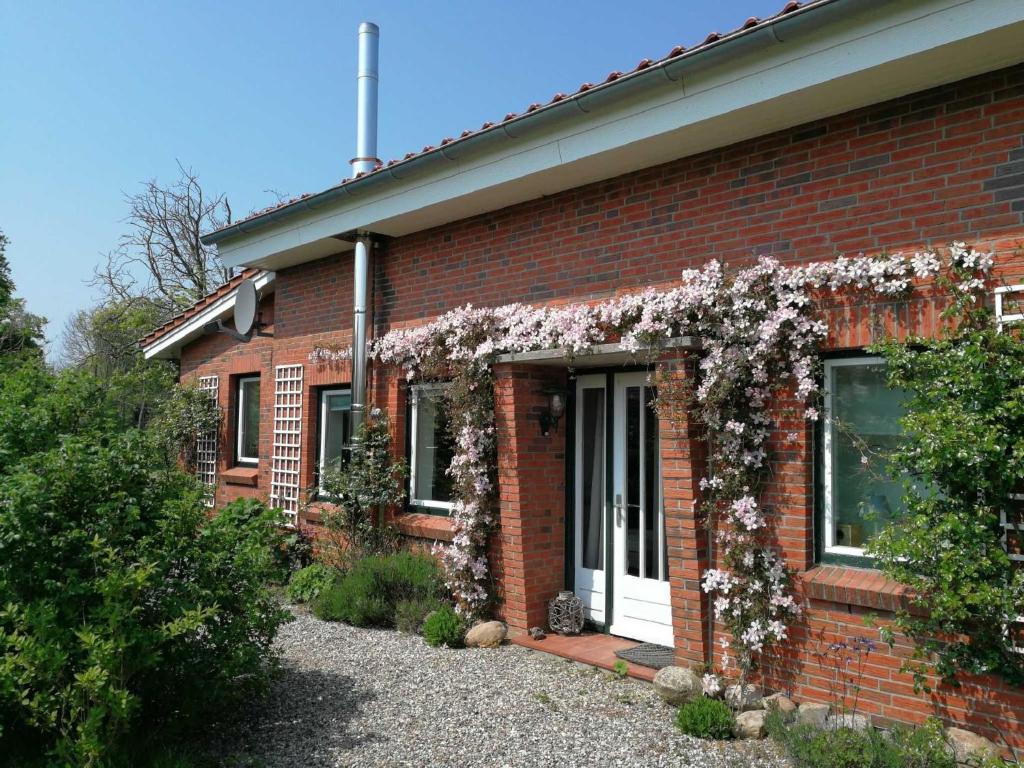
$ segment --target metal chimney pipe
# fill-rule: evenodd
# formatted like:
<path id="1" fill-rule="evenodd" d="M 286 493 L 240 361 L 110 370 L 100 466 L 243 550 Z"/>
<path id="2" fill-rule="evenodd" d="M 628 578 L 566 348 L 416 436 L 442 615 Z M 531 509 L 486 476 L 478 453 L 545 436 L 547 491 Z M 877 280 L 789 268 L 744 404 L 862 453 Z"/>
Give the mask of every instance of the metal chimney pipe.
<path id="1" fill-rule="evenodd" d="M 364 420 L 367 402 L 367 352 L 368 334 L 373 325 L 370 311 L 372 284 L 371 260 L 373 243 L 370 234 L 362 232 L 357 234 L 354 255 L 352 363 L 352 398 L 351 411 L 353 435 L 357 433 Z M 357 138 L 356 157 L 351 161 L 353 176 L 372 171 L 377 167 L 377 130 L 379 29 L 374 23 L 362 22 L 359 27 L 357 89 Z"/>
<path id="2" fill-rule="evenodd" d="M 377 25 L 369 22 L 363 22 L 359 25 L 358 40 L 357 102 L 357 123 L 356 156 L 351 161 L 353 177 L 374 170 L 379 162 L 377 155 L 377 131 L 379 68 L 379 29 Z"/>

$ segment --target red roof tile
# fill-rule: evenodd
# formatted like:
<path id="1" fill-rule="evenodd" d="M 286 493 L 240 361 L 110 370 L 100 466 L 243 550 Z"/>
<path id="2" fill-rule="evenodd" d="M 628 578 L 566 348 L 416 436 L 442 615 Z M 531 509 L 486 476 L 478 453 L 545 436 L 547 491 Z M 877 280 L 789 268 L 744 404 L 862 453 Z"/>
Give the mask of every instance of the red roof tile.
<path id="1" fill-rule="evenodd" d="M 683 46 L 675 46 L 663 57 L 655 60 L 643 59 L 629 72 L 611 71 L 602 82 L 611 83 L 623 77 L 662 63 L 686 53 L 691 54 L 721 40 L 744 32 L 760 24 L 771 22 L 802 7 L 806 3 L 790 0 L 778 13 L 765 19 L 750 17 L 740 26 L 725 34 L 711 33 L 695 47 L 688 49 Z M 356 178 L 376 174 L 381 170 L 451 145 L 493 127 L 495 123 L 487 120 L 479 129 L 468 129 L 462 132 L 457 140 L 448 138 L 440 142 L 439 146 L 428 145 L 418 152 L 409 152 L 400 160 L 393 159 L 386 162 L 380 162 L 372 172 L 359 174 Z M 585 81 L 573 94 L 557 93 L 546 103 L 537 102 L 528 106 L 523 113 L 508 112 L 500 123 L 505 123 L 536 111 L 544 106 L 558 102 L 596 87 L 591 83 Z M 231 225 L 254 220 L 299 202 L 318 193 L 307 193 L 254 212 Z M 354 178 L 345 178 L 333 189 L 351 182 Z"/>
<path id="2" fill-rule="evenodd" d="M 263 270 L 252 268 L 248 268 L 243 271 L 218 287 L 182 312 L 155 329 L 139 340 L 140 346 L 145 347 L 149 346 L 170 332 L 179 327 L 218 299 L 227 294 L 247 278 L 253 278 Z"/>

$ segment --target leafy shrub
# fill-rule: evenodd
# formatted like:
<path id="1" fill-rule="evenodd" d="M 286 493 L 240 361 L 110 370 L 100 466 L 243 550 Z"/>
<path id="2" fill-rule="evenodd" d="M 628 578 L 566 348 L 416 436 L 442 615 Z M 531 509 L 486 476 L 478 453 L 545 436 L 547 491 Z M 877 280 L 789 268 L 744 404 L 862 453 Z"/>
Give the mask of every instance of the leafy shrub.
<path id="1" fill-rule="evenodd" d="M 871 728 L 860 730 L 845 728 L 826 730 L 810 725 L 787 726 L 777 712 L 768 717 L 767 728 L 772 738 L 781 744 L 797 768 L 956 768 L 956 761 L 947 747 L 941 724 L 934 719 L 918 728 L 897 727 L 887 734 Z"/>
<path id="2" fill-rule="evenodd" d="M 323 592 L 313 605 L 314 613 L 322 619 L 343 621 L 358 626 L 395 627 L 397 604 L 403 600 L 438 599 L 442 596 L 443 581 L 440 569 L 435 559 L 427 555 L 408 552 L 402 552 L 391 555 L 366 557 L 357 561 L 347 573 Z"/>
<path id="3" fill-rule="evenodd" d="M 173 724 L 182 727 L 264 688 L 271 667 L 271 641 L 285 616 L 265 584 L 278 573 L 272 552 L 281 519 L 260 504 L 234 504 L 209 521 L 196 482 L 175 468 L 160 465 L 161 452 L 140 432 L 104 435 L 92 431 L 103 419 L 104 405 L 75 417 L 62 406 L 66 386 L 79 393 L 95 392 L 86 381 L 74 376 L 62 382 L 39 380 L 43 388 L 27 409 L 33 432 L 15 449 L 22 452 L 16 463 L 0 466 L 0 725 L 4 757 L 14 765 L 30 764 L 32 758 L 46 754 L 49 764 L 99 766 L 122 760 L 142 734 L 156 734 Z M 11 423 L 9 382 L 0 386 L 0 432 Z M 48 421 L 58 431 L 47 438 L 39 426 Z"/>
<path id="4" fill-rule="evenodd" d="M 683 704 L 677 712 L 676 725 L 684 734 L 699 738 L 723 740 L 733 738 L 734 717 L 732 712 L 724 702 L 704 697 L 700 697 Z"/>
<path id="5" fill-rule="evenodd" d="M 1024 571 L 1014 566 L 1002 542 L 1004 531 L 999 519 L 1010 494 L 1024 489 L 1024 400 L 1020 395 L 1024 379 L 1024 344 L 1019 331 L 998 332 L 990 312 L 977 308 L 982 302 L 961 301 L 955 307 L 968 307 L 942 339 L 891 341 L 872 348 L 886 358 L 889 385 L 909 393 L 906 415 L 900 421 L 906 437 L 888 457 L 895 471 L 916 482 L 906 482 L 903 503 L 907 512 L 870 542 L 870 550 L 884 574 L 910 587 L 914 603 L 896 614 L 896 627 L 915 641 L 915 687 L 927 690 L 925 673 L 930 667 L 954 685 L 957 672 L 998 674 L 1014 685 L 1024 684 L 1024 658 L 1013 646 L 1016 636 L 1013 624 L 1024 595 Z M 882 637 L 892 643 L 894 637 L 886 631 Z M 1017 512 L 1006 515 L 1012 522 Z"/>
<path id="6" fill-rule="evenodd" d="M 219 432 L 221 423 L 221 411 L 215 397 L 209 392 L 200 389 L 196 380 L 173 386 L 169 396 L 160 405 L 150 428 L 155 439 L 162 444 L 170 460 L 180 459 L 188 471 L 195 471 L 198 441 L 207 434 Z"/>
<path id="7" fill-rule="evenodd" d="M 430 598 L 415 598 L 400 600 L 396 606 L 395 619 L 395 624 L 398 630 L 412 634 L 420 634 L 425 619 L 429 614 L 439 609 L 442 604 L 439 600 Z"/>
<path id="8" fill-rule="evenodd" d="M 337 577 L 337 573 L 334 569 L 319 563 L 314 563 L 293 573 L 285 590 L 286 597 L 291 601 L 297 603 L 306 603 L 315 599 L 327 588 L 332 584 Z"/>
<path id="9" fill-rule="evenodd" d="M 332 506 L 322 514 L 324 532 L 331 555 L 339 560 L 338 565 L 347 569 L 349 563 L 366 556 L 391 554 L 397 551 L 400 539 L 394 528 L 383 521 L 380 514 L 384 508 L 402 503 L 405 498 L 405 478 L 408 470 L 404 460 L 395 458 L 391 445 L 391 433 L 387 419 L 379 409 L 373 408 L 353 439 L 352 453 L 347 463 L 324 473 L 319 483 L 318 498 Z"/>
<path id="10" fill-rule="evenodd" d="M 437 647 L 443 645 L 453 648 L 459 648 L 464 647 L 465 625 L 462 619 L 450 605 L 445 604 L 439 609 L 430 614 L 424 622 L 422 631 L 424 639 L 430 646 Z"/>

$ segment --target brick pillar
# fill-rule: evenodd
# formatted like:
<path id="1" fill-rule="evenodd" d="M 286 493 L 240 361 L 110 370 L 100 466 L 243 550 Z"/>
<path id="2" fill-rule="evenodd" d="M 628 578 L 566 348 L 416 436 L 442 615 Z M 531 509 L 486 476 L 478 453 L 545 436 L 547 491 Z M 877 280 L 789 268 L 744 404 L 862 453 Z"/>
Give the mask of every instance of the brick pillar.
<path id="1" fill-rule="evenodd" d="M 702 518 L 695 515 L 695 503 L 700 498 L 699 483 L 705 469 L 705 448 L 691 408 L 680 399 L 675 399 L 672 406 L 661 408 L 659 414 L 664 503 L 668 552 L 668 568 L 677 664 L 684 665 L 708 661 L 712 650 L 708 646 L 709 600 L 700 587 L 701 575 L 708 566 L 707 532 Z M 695 360 L 684 353 L 674 352 L 661 357 L 660 365 L 659 396 L 670 398 L 670 391 L 693 382 L 695 371 Z"/>
<path id="2" fill-rule="evenodd" d="M 506 364 L 495 367 L 495 412 L 498 441 L 499 530 L 490 551 L 502 601 L 501 612 L 512 634 L 521 633 L 533 626 L 546 626 L 547 603 L 564 585 L 565 547 L 565 416 L 561 419 L 557 430 L 543 437 L 537 418 L 548 406 L 548 397 L 542 390 L 550 386 L 566 387 L 565 370 Z"/>

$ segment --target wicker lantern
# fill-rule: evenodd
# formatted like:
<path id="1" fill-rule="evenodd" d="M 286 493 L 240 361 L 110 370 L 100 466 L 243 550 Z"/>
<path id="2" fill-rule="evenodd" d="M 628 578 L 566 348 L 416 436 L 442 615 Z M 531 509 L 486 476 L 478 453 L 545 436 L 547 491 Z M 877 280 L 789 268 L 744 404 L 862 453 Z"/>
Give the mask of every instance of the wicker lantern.
<path id="1" fill-rule="evenodd" d="M 582 600 L 571 591 L 560 591 L 558 595 L 549 602 L 549 626 L 552 631 L 561 634 L 579 634 L 582 629 L 584 621 L 584 609 Z"/>

